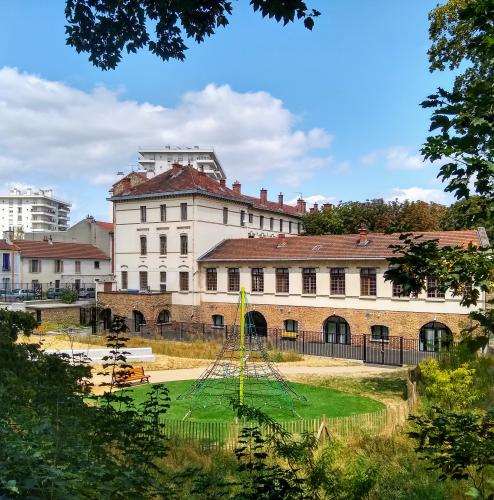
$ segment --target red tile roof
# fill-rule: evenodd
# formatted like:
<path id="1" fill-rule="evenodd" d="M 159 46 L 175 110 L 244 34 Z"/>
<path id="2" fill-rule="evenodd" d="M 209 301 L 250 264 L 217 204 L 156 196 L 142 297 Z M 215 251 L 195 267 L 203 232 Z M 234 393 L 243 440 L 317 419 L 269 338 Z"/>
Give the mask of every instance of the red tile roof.
<path id="1" fill-rule="evenodd" d="M 105 230 L 109 232 L 113 232 L 114 231 L 114 227 L 113 223 L 109 222 L 99 221 L 95 221 L 95 224 Z"/>
<path id="2" fill-rule="evenodd" d="M 0 250 L 7 250 L 11 251 L 14 250 L 18 250 L 18 248 L 11 244 L 7 243 L 7 241 L 5 240 L 0 240 Z"/>
<path id="3" fill-rule="evenodd" d="M 305 236 L 235 239 L 226 239 L 198 260 L 205 261 L 224 261 L 275 260 L 317 260 L 346 259 L 350 260 L 359 259 L 384 259 L 393 255 L 389 245 L 400 243 L 399 234 L 367 233 L 367 244 L 359 244 L 359 234 L 340 235 Z M 416 234 L 423 234 L 422 240 L 439 239 L 439 246 L 452 245 L 467 245 L 471 242 L 476 245 L 481 246 L 479 236 L 476 230 L 466 230 L 462 231 L 426 232 Z"/>
<path id="4" fill-rule="evenodd" d="M 153 194 L 159 195 L 174 194 L 178 194 L 181 192 L 194 192 L 208 196 L 223 198 L 248 204 L 256 208 L 279 213 L 285 213 L 292 216 L 301 216 L 296 207 L 284 203 L 281 208 L 276 202 L 267 201 L 263 204 L 259 198 L 249 196 L 240 194 L 232 189 L 222 185 L 214 179 L 190 166 L 174 166 L 173 168 L 165 172 L 143 182 L 118 195 L 112 197 L 113 200 L 118 200 L 133 199 L 143 197 L 148 197 Z"/>
<path id="5" fill-rule="evenodd" d="M 41 241 L 19 240 L 15 240 L 14 243 L 21 251 L 21 257 L 46 258 L 60 258 L 83 259 L 111 260 L 108 256 L 98 248 L 89 244 L 69 243 Z"/>

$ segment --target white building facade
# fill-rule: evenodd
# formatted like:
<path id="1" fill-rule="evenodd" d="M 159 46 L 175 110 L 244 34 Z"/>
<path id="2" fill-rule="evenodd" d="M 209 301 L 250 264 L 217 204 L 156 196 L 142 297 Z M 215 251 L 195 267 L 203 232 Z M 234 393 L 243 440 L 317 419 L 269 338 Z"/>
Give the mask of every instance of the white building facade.
<path id="1" fill-rule="evenodd" d="M 38 190 L 28 189 L 24 190 L 16 189 L 11 189 L 9 194 L 0 195 L 0 224 L 2 231 L 13 230 L 17 237 L 24 232 L 39 232 L 64 231 L 68 229 L 69 225 L 71 204 L 60 199 L 53 197 L 53 190 Z"/>
<path id="2" fill-rule="evenodd" d="M 173 164 L 189 165 L 196 169 L 204 172 L 208 175 L 217 180 L 226 178 L 225 174 L 218 158 L 213 148 L 196 146 L 189 147 L 181 146 L 163 146 L 165 147 L 145 148 L 140 148 L 138 152 L 140 156 L 138 161 L 144 170 L 158 175 L 172 168 Z"/>

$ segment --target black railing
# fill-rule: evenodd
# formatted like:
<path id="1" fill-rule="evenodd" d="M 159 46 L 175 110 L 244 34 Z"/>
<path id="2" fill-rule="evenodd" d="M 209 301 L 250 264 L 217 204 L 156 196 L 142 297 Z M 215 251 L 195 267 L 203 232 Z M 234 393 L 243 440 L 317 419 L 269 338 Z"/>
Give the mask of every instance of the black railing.
<path id="1" fill-rule="evenodd" d="M 369 334 L 357 334 L 336 336 L 329 336 L 321 332 L 309 331 L 289 332 L 279 329 L 267 329 L 266 335 L 262 337 L 268 350 L 290 351 L 305 355 L 358 360 L 371 364 L 390 365 L 400 366 L 405 365 L 414 365 L 429 357 L 439 358 L 448 350 L 436 351 L 422 351 L 418 331 L 415 339 L 398 336 L 389 336 L 388 338 L 376 339 Z M 126 322 L 130 336 L 153 339 L 185 342 L 204 341 L 222 343 L 229 334 L 239 330 L 239 325 L 213 325 L 209 324 L 171 321 L 167 322 L 149 321 L 142 322 L 135 318 L 127 318 Z M 111 317 L 104 310 L 86 317 L 95 323 L 85 322 L 92 325 L 93 333 L 102 333 L 108 331 L 111 323 Z"/>

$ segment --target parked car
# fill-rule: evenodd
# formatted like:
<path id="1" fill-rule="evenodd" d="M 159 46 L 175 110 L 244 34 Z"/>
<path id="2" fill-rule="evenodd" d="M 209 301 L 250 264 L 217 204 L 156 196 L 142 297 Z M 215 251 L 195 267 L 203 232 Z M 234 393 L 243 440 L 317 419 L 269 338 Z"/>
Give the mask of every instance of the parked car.
<path id="1" fill-rule="evenodd" d="M 10 294 L 10 297 L 14 300 L 21 301 L 26 300 L 30 300 L 34 298 L 34 291 L 30 289 L 13 289 Z"/>
<path id="2" fill-rule="evenodd" d="M 58 299 L 60 296 L 62 289 L 60 288 L 49 288 L 47 292 L 47 298 L 50 299 Z"/>
<path id="3" fill-rule="evenodd" d="M 7 301 L 11 295 L 11 290 L 7 289 L 0 289 L 0 301 Z"/>
<path id="4" fill-rule="evenodd" d="M 95 298 L 96 294 L 95 293 L 95 288 L 91 287 L 87 287 L 89 288 L 81 289 L 79 291 L 79 298 L 87 298 L 85 299 L 91 298 Z"/>

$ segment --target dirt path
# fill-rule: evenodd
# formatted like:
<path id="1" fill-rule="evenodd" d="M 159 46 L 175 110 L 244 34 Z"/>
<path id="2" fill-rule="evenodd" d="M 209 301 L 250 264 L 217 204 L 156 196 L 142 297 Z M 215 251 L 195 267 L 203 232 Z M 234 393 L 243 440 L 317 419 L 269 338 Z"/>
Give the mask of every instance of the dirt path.
<path id="1" fill-rule="evenodd" d="M 402 367 L 391 367 L 368 365 L 336 366 L 283 366 L 283 364 L 276 365 L 282 374 L 289 379 L 293 376 L 302 375 L 333 376 L 341 376 L 352 377 L 369 376 L 381 374 L 386 374 L 401 371 Z M 195 380 L 205 371 L 204 367 L 195 368 L 149 371 L 150 383 L 157 383 L 184 380 Z M 97 386 L 104 380 L 102 376 L 96 375 L 93 379 L 94 385 Z M 100 392 L 99 388 L 95 387 L 95 392 Z"/>

